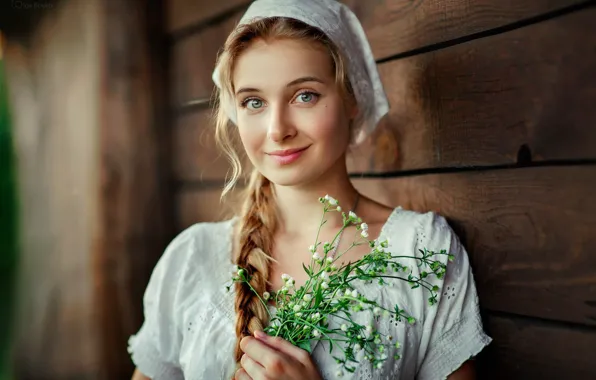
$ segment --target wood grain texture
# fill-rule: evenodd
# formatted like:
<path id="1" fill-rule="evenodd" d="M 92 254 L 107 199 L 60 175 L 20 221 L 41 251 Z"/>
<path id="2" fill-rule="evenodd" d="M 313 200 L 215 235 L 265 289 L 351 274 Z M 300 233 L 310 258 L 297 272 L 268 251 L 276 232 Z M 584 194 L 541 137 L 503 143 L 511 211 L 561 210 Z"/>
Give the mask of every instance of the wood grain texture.
<path id="1" fill-rule="evenodd" d="M 536 379 L 552 380 L 567 379 L 591 379 L 596 378 L 596 366 L 594 362 L 594 347 L 596 347 L 596 330 L 566 325 L 547 323 L 527 318 L 517 318 L 490 314 L 486 317 L 485 328 L 489 335 L 493 336 L 493 341 L 479 357 L 479 378 L 488 380 L 507 379 L 515 380 Z"/>
<path id="2" fill-rule="evenodd" d="M 379 59 L 438 43 L 451 40 L 496 28 L 522 20 L 531 18 L 581 2 L 580 0 L 527 0 L 523 1 L 511 0 L 456 0 L 447 2 L 440 0 L 375 0 L 371 1 L 351 0 L 343 0 L 356 14 L 361 21 L 370 41 L 374 56 Z"/>
<path id="3" fill-rule="evenodd" d="M 140 0 L 110 0 L 102 2 L 102 29 L 100 113 L 101 121 L 98 134 L 100 142 L 100 175 L 98 179 L 98 224 L 95 237 L 94 268 L 96 314 L 98 319 L 96 328 L 101 338 L 101 360 L 104 378 L 114 378 L 123 373 L 132 374 L 133 366 L 127 351 L 127 339 L 137 332 L 143 321 L 142 297 L 153 267 L 174 234 L 172 196 L 169 188 L 170 180 L 169 131 L 166 127 L 166 101 L 164 39 L 161 19 L 163 11 Z"/>
<path id="4" fill-rule="evenodd" d="M 216 145 L 214 120 L 211 110 L 205 109 L 198 112 L 190 113 L 179 116 L 172 128 L 173 138 L 173 174 L 175 179 L 185 181 L 218 181 L 223 182 L 231 172 L 232 167 L 224 153 Z M 244 149 L 240 143 L 236 144 L 238 153 L 243 155 Z M 242 162 L 248 162 L 245 158 Z"/>
<path id="5" fill-rule="evenodd" d="M 252 0 L 171 0 L 166 2 L 167 8 L 167 31 L 171 33 L 200 24 L 208 20 L 218 16 L 235 8 L 244 5 L 248 6 Z"/>
<path id="6" fill-rule="evenodd" d="M 171 48 L 172 52 L 171 58 L 170 81 L 172 86 L 171 103 L 174 108 L 196 99 L 210 99 L 215 87 L 211 77 L 219 50 L 223 45 L 228 35 L 240 18 L 243 12 L 237 12 L 224 21 L 174 43 Z M 196 0 L 193 4 L 199 4 Z"/>
<path id="7" fill-rule="evenodd" d="M 19 217 L 18 301 L 15 310 L 1 309 L 2 313 L 16 312 L 15 326 L 3 326 L 15 338 L 12 353 L 13 379 L 93 379 L 103 366 L 99 358 L 99 338 L 95 325 L 92 259 L 96 225 L 98 161 L 97 137 L 98 121 L 94 116 L 98 113 L 97 94 L 99 90 L 99 21 L 96 16 L 100 8 L 99 0 L 61 2 L 43 14 L 34 31 L 29 29 L 28 43 L 23 45 L 10 39 L 3 56 L 10 100 L 18 179 Z M 9 1 L 1 6 L 10 7 Z M 1 210 L 0 218 L 6 217 Z"/>
<path id="8" fill-rule="evenodd" d="M 363 193 L 388 205 L 421 211 L 434 211 L 446 216 L 470 253 L 482 305 L 487 309 L 596 326 L 596 255 L 592 252 L 596 242 L 596 203 L 593 198 L 596 187 L 596 166 L 580 167 L 550 167 L 420 176 L 381 180 L 354 179 L 354 184 Z"/>
<path id="9" fill-rule="evenodd" d="M 521 149 L 524 164 L 530 155 L 532 161 L 596 158 L 596 129 L 589 126 L 596 124 L 596 107 L 591 106 L 596 96 L 596 58 L 593 41 L 596 37 L 592 22 L 596 17 L 596 9 L 588 10 L 504 34 L 463 44 L 439 51 L 380 65 L 380 71 L 392 108 L 389 116 L 383 121 L 374 135 L 354 152 L 350 160 L 352 170 L 376 172 L 441 167 L 484 165 L 516 164 Z"/>
<path id="10" fill-rule="evenodd" d="M 581 0 L 527 0 L 523 1 L 511 0 L 496 1 L 492 0 L 456 0 L 446 3 L 440 0 L 341 0 L 352 9 L 361 21 L 369 39 L 375 58 L 380 59 L 422 47 L 501 27 L 516 22 L 534 17 L 582 2 Z M 250 0 L 204 0 L 200 1 L 182 0 L 173 0 L 168 2 L 168 31 L 172 33 L 198 25 L 231 10 L 250 4 Z"/>
<path id="11" fill-rule="evenodd" d="M 234 215 L 234 209 L 239 207 L 238 192 L 235 191 L 228 195 L 224 200 L 220 200 L 221 189 L 191 190 L 183 189 L 177 193 L 176 200 L 177 219 L 176 224 L 178 230 L 182 230 L 196 223 L 203 222 L 214 222 L 228 219 Z"/>

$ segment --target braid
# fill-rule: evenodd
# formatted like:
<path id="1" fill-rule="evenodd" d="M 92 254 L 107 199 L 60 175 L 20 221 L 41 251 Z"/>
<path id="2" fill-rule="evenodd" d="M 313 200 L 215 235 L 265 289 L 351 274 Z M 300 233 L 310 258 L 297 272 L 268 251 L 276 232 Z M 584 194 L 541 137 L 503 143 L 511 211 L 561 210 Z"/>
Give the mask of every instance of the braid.
<path id="1" fill-rule="evenodd" d="M 270 181 L 255 170 L 252 174 L 244 206 L 239 234 L 239 251 L 235 264 L 245 269 L 251 278 L 250 285 L 260 294 L 266 291 L 268 282 L 271 257 L 270 253 L 273 245 L 273 235 L 275 231 L 276 219 L 273 204 L 273 193 Z M 236 330 L 237 341 L 235 351 L 236 362 L 240 361 L 243 353 L 239 344 L 243 337 L 251 335 L 255 330 L 262 330 L 268 321 L 268 314 L 267 309 L 246 283 L 236 283 L 236 295 L 235 310 L 237 315 Z"/>

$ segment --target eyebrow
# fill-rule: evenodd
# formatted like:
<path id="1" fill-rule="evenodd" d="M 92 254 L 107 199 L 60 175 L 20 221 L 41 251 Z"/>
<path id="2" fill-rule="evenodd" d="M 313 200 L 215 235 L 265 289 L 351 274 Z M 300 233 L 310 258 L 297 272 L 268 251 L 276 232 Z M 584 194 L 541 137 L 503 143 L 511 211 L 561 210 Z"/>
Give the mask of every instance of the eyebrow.
<path id="1" fill-rule="evenodd" d="M 317 82 L 322 84 L 326 83 L 322 80 L 316 77 L 312 76 L 307 76 L 305 77 L 298 78 L 290 82 L 286 85 L 286 87 L 290 87 L 307 82 Z M 245 92 L 260 92 L 260 90 L 256 88 L 240 88 L 236 93 L 236 95 L 238 95 Z"/>

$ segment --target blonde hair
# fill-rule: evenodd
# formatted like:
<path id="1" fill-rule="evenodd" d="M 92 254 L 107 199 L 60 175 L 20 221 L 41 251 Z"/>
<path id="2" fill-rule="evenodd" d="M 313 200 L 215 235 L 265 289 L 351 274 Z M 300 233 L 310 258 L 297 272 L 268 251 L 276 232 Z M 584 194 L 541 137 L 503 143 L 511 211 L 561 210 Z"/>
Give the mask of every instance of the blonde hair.
<path id="1" fill-rule="evenodd" d="M 321 44 L 328 49 L 334 65 L 336 83 L 346 99 L 354 99 L 353 91 L 347 76 L 345 61 L 336 45 L 320 30 L 294 19 L 278 17 L 262 19 L 246 25 L 239 26 L 228 38 L 218 57 L 219 77 L 220 88 L 217 93 L 216 106 L 216 126 L 215 135 L 217 144 L 226 155 L 232 166 L 232 175 L 226 182 L 222 194 L 222 200 L 233 189 L 242 175 L 242 165 L 238 154 L 235 150 L 239 137 L 224 108 L 223 104 L 233 104 L 234 88 L 232 78 L 235 60 L 258 38 L 268 41 L 278 39 L 292 39 Z M 266 292 L 272 258 L 270 254 L 273 247 L 273 237 L 276 230 L 276 221 L 275 194 L 270 181 L 254 168 L 248 184 L 241 195 L 242 206 L 240 218 L 238 254 L 234 259 L 238 266 L 246 269 L 251 279 L 250 284 L 260 294 Z M 252 334 L 256 330 L 262 330 L 268 322 L 268 311 L 248 285 L 237 283 L 235 307 L 237 316 L 236 329 L 237 342 L 235 350 L 235 358 L 238 363 L 242 355 L 239 344 L 242 338 Z"/>

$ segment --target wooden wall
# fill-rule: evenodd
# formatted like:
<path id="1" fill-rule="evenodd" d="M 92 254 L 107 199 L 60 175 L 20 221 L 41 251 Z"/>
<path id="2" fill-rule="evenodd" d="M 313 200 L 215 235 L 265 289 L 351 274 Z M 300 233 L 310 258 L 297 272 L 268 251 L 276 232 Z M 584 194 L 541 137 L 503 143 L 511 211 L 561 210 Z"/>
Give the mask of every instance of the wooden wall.
<path id="1" fill-rule="evenodd" d="M 20 380 L 104 379 L 130 379 L 134 367 L 127 351 L 127 338 L 137 331 L 143 320 L 142 296 L 155 263 L 176 232 L 171 217 L 169 139 L 171 135 L 165 125 L 167 112 L 166 63 L 163 11 L 156 3 L 137 0 L 55 0 L 41 17 L 34 9 L 6 8 L 1 20 L 35 18 L 26 29 L 20 24 L 5 24 L 9 39 L 6 54 L 10 98 L 13 108 L 15 143 L 17 151 L 21 208 L 21 262 L 18 330 L 14 352 L 15 376 Z"/>
<path id="2" fill-rule="evenodd" d="M 98 355 L 97 335 L 94 326 L 93 277 L 91 263 L 97 211 L 96 205 L 97 153 L 95 134 L 100 124 L 94 116 L 97 110 L 99 81 L 99 23 L 95 16 L 99 9 L 97 0 L 57 5 L 28 36 L 10 34 L 5 56 L 10 100 L 12 107 L 14 142 L 17 155 L 20 209 L 20 286 L 15 351 L 15 375 L 20 379 L 50 379 L 71 378 L 99 372 L 101 365 Z"/>
<path id="3" fill-rule="evenodd" d="M 480 357 L 482 379 L 501 378 L 587 379 L 596 377 L 594 358 L 596 343 L 596 200 L 596 59 L 595 1 L 572 0 L 416 0 L 345 1 L 359 15 L 369 37 L 393 110 L 376 133 L 347 161 L 357 189 L 389 205 L 424 211 L 433 210 L 447 216 L 471 254 L 487 330 L 495 341 Z M 173 0 L 168 3 L 167 32 L 170 38 L 171 126 L 174 153 L 172 171 L 176 184 L 177 230 L 196 222 L 223 219 L 225 206 L 215 207 L 228 166 L 214 148 L 209 103 L 213 88 L 210 77 L 217 50 L 250 1 L 232 0 L 205 1 Z"/>

